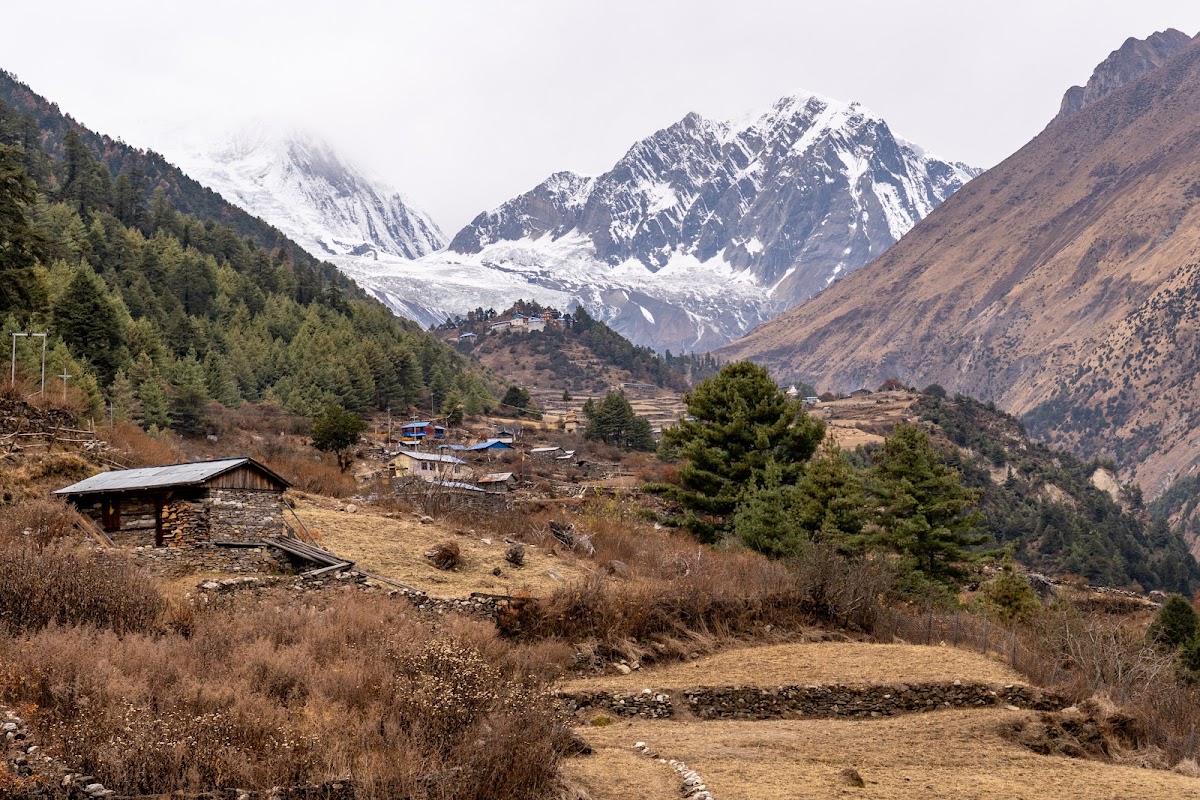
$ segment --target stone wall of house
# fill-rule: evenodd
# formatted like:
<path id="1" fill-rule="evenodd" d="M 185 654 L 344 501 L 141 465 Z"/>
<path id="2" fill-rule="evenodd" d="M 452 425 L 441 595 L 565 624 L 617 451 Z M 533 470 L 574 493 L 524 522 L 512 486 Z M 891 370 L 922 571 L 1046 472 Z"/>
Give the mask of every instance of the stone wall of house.
<path id="1" fill-rule="evenodd" d="M 177 498 L 166 501 L 163 507 L 163 544 L 168 547 L 185 547 L 203 543 L 209 540 L 209 523 L 207 505 L 201 500 Z"/>
<path id="2" fill-rule="evenodd" d="M 210 533 L 213 539 L 244 541 L 252 541 L 270 537 L 287 535 L 283 515 L 283 502 L 282 493 L 277 492 L 230 489 L 211 489 L 204 501 Z"/>
<path id="3" fill-rule="evenodd" d="M 134 499 L 124 498 L 120 501 L 121 523 L 121 531 L 106 531 L 115 544 L 125 547 L 154 546 L 156 537 L 156 505 L 152 502 L 140 502 Z M 81 513 L 85 514 L 100 528 L 104 528 L 102 501 L 96 501 L 89 506 L 80 508 Z"/>
<path id="4" fill-rule="evenodd" d="M 690 712 L 700 719 L 773 719 L 807 717 L 877 717 L 950 708 L 1005 706 L 1045 711 L 1060 710 L 1070 704 L 1062 697 L 1030 687 L 1018 685 L 996 686 L 956 681 L 952 683 L 937 683 L 885 686 L 787 686 L 767 688 L 749 687 L 700 687 L 671 692 L 646 690 L 639 693 L 587 692 L 561 694 L 558 698 L 561 707 L 569 713 L 583 715 L 601 712 L 627 717 L 662 718 L 676 716 L 675 703 L 685 703 Z"/>

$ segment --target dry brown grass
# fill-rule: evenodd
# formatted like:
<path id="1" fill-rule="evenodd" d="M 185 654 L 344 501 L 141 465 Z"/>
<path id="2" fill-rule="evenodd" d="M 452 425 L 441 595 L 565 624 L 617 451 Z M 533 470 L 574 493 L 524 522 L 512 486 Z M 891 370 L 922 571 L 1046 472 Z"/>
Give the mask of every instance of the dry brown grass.
<path id="1" fill-rule="evenodd" d="M 563 686 L 566 691 L 600 690 L 637 691 L 643 688 L 679 689 L 697 686 L 762 686 L 837 684 L 868 685 L 949 681 L 954 680 L 1000 684 L 1020 683 L 1022 679 L 1016 672 L 993 659 L 979 654 L 948 647 L 890 644 L 812 642 L 736 648 L 690 662 L 642 670 L 634 674 L 597 677 L 572 681 Z"/>
<path id="2" fill-rule="evenodd" d="M 434 596 L 463 597 L 473 592 L 508 594 L 524 591 L 533 596 L 548 595 L 564 584 L 549 575 L 552 570 L 569 582 L 581 581 L 589 575 L 591 566 L 569 553 L 552 556 L 550 544 L 526 545 L 525 565 L 518 569 L 504 560 L 505 537 L 516 532 L 502 528 L 466 530 L 446 527 L 443 523 L 422 524 L 412 515 L 394 518 L 377 515 L 362 510 L 352 514 L 312 502 L 299 501 L 296 510 L 306 526 L 319 535 L 324 546 L 344 557 L 354 559 L 361 568 L 424 590 Z M 427 550 L 448 541 L 458 544 L 463 562 L 455 570 L 437 570 L 423 555 Z M 493 569 L 501 568 L 501 576 L 494 576 Z"/>
<path id="3" fill-rule="evenodd" d="M 559 645 L 516 647 L 499 640 L 490 624 L 449 617 L 433 625 L 400 602 L 350 593 L 302 607 L 284 592 L 255 599 L 241 598 L 193 616 L 186 633 L 118 634 L 87 628 L 46 628 L 19 643 L 0 637 L 0 702 L 37 706 L 31 718 L 46 747 L 120 793 L 142 794 L 314 784 L 349 776 L 363 797 L 464 798 L 535 798 L 551 796 L 557 784 L 557 753 L 550 714 L 538 688 L 570 662 L 570 650 Z"/>
<path id="4" fill-rule="evenodd" d="M 1162 771 L 1036 754 L 1006 740 L 1000 731 L 1032 713 L 990 709 L 945 711 L 871 720 L 818 720 L 758 722 L 634 722 L 581 730 L 613 773 L 638 770 L 647 759 L 629 750 L 635 741 L 645 741 L 663 757 L 680 759 L 699 772 L 718 798 L 754 798 L 758 800 L 800 800 L 848 796 L 880 800 L 908 800 L 916 798 L 1023 800 L 1075 800 L 1079 798 L 1135 798 L 1142 800 L 1173 800 L 1200 795 L 1197 779 Z M 607 792 L 599 781 L 592 791 L 593 800 L 623 800 L 633 797 L 655 800 L 678 795 L 678 784 L 669 792 L 634 794 Z M 849 788 L 840 774 L 846 768 L 856 769 L 867 784 L 862 788 Z"/>
<path id="5" fill-rule="evenodd" d="M 592 800 L 679 800 L 680 776 L 669 766 L 615 747 L 601 747 L 592 755 L 567 759 L 562 762 L 562 773 L 570 783 L 584 790 Z M 581 732 L 585 739 L 591 740 L 590 728 Z"/>

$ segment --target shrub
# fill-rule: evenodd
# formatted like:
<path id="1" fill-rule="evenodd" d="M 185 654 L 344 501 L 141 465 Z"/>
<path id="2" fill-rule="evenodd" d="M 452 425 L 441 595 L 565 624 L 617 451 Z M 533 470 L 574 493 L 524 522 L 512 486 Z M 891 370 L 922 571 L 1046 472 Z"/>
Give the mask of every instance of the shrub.
<path id="1" fill-rule="evenodd" d="M 1169 649 L 1175 649 L 1196 637 L 1200 622 L 1196 611 L 1186 599 L 1178 595 L 1171 595 L 1159 610 L 1148 631 L 1149 638 L 1156 643 Z"/>

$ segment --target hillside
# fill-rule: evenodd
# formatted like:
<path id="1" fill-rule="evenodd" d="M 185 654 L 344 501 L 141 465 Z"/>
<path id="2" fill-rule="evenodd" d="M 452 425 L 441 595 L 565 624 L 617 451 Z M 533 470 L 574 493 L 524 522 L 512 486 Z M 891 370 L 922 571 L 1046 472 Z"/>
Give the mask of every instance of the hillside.
<path id="1" fill-rule="evenodd" d="M 581 307 L 567 314 L 531 301 L 522 301 L 499 313 L 492 310 L 470 313 L 467 318 L 455 317 L 440 326 L 444 338 L 455 343 L 459 350 L 476 358 L 489 370 L 523 386 L 553 387 L 560 395 L 564 389 L 573 394 L 604 391 L 623 384 L 649 384 L 678 393 L 713 373 L 719 364 L 712 357 L 703 354 L 659 355 L 647 347 L 635 345 Z M 537 330 L 528 331 L 524 325 L 513 327 L 503 323 L 516 317 L 549 320 Z"/>
<path id="2" fill-rule="evenodd" d="M 888 391 L 817 404 L 812 413 L 824 421 L 843 449 L 866 448 L 853 458 L 865 464 L 897 422 L 920 421 L 930 425 L 949 463 L 961 472 L 965 485 L 982 490 L 983 529 L 993 538 L 990 546 L 1011 548 L 1015 559 L 1031 570 L 1053 575 L 1076 574 L 1097 585 L 1134 587 L 1189 593 L 1200 584 L 1200 566 L 1189 552 L 1183 535 L 1149 514 L 1136 487 L 1121 487 L 1114 478 L 1111 464 L 1081 460 L 1068 453 L 1031 440 L 1022 422 L 990 405 L 963 396 L 947 397 L 935 386 L 923 393 Z"/>
<path id="3" fill-rule="evenodd" d="M 940 384 L 947 389 L 992 401 L 1025 419 L 1034 435 L 1079 453 L 1111 458 L 1152 497 L 1200 460 L 1200 432 L 1187 422 L 1200 409 L 1194 325 L 1200 277 L 1200 191 L 1193 168 L 1200 156 L 1200 41 L 1194 41 L 1169 62 L 1052 124 L 1017 153 L 966 186 L 872 264 L 717 353 L 727 359 L 750 358 L 764 363 L 783 378 L 803 378 L 823 389 L 850 390 L 896 377 L 908 385 Z"/>
<path id="4" fill-rule="evenodd" d="M 85 418 L 102 415 L 196 435 L 207 429 L 211 401 L 232 407 L 244 401 L 275 403 L 296 414 L 313 415 L 332 402 L 357 411 L 440 402 L 455 390 L 474 412 L 491 400 L 485 376 L 467 360 L 413 324 L 393 317 L 382 304 L 370 299 L 331 264 L 319 262 L 274 230 L 186 180 L 158 157 L 84 129 L 5 75 L 0 83 L 17 96 L 17 107 L 0 98 L 0 160 L 5 251 L 0 288 L 0 324 L 6 337 L 12 331 L 49 331 L 47 366 L 56 374 L 67 371 L 75 409 Z M 40 372 L 40 352 L 32 346 L 18 346 L 18 372 L 33 378 Z M 176 200 L 203 217 L 180 212 Z"/>

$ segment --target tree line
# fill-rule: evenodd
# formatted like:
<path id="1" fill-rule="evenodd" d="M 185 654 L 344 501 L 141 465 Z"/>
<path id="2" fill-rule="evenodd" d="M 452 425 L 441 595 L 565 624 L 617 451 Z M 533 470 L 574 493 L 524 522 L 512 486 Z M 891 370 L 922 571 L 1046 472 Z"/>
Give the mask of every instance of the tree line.
<path id="1" fill-rule="evenodd" d="M 364 295 L 333 268 L 289 247 L 266 248 L 222 224 L 178 212 L 161 187 L 149 196 L 137 172 L 122 172 L 113 177 L 74 126 L 65 131 L 57 160 L 43 149 L 33 120 L 0 102 L 0 342 L 16 331 L 49 331 L 49 369 L 67 373 L 90 416 L 109 411 L 114 418 L 196 434 L 204 428 L 209 403 L 271 402 L 300 415 L 312 416 L 331 403 L 352 410 L 461 407 L 478 414 L 496 401 L 481 374 L 466 358 Z M 19 362 L 27 369 L 36 370 L 41 355 L 20 347 Z"/>

